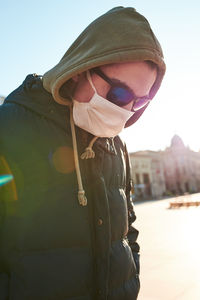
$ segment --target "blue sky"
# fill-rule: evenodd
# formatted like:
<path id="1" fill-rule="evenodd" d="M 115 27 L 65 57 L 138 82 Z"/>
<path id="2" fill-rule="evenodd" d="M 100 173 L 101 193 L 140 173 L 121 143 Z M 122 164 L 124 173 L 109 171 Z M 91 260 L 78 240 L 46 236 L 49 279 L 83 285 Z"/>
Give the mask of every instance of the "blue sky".
<path id="1" fill-rule="evenodd" d="M 0 95 L 6 96 L 22 82 L 27 74 L 32 73 L 42 74 L 57 63 L 74 40 L 90 22 L 103 13 L 115 6 L 133 6 L 148 19 L 154 32 L 161 44 L 164 52 L 167 69 L 166 75 L 161 88 L 148 109 L 137 123 L 123 132 L 122 136 L 125 140 L 130 151 L 149 149 L 155 150 L 163 149 L 170 144 L 170 140 L 174 134 L 180 135 L 186 145 L 197 151 L 200 149 L 200 140 L 198 134 L 200 127 L 200 119 L 199 115 L 200 105 L 199 87 L 200 75 L 200 63 L 199 59 L 200 51 L 200 5 L 198 0 L 184 1 L 161 1 L 157 0 L 153 1 L 146 0 L 124 1 L 103 0 L 99 1 L 72 1 L 60 0 L 56 1 L 48 0 L 23 1 L 8 0 L 1 1 L 0 8 L 1 15 L 0 24 L 1 45 L 0 50 Z"/>

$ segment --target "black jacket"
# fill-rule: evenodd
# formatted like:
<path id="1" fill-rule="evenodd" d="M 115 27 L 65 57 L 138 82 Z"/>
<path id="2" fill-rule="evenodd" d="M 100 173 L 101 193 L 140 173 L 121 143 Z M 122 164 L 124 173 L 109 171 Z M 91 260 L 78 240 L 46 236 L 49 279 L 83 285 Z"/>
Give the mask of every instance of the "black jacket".
<path id="1" fill-rule="evenodd" d="M 0 175 L 9 173 L 14 176 L 14 180 L 0 188 L 0 209 L 1 223 L 0 256 L 0 300 L 92 300 L 96 299 L 109 300 L 133 300 L 137 298 L 139 287 L 139 270 L 138 255 L 139 247 L 136 242 L 138 231 L 131 225 L 135 218 L 132 202 L 130 198 L 131 183 L 129 162 L 126 148 L 118 136 L 113 139 L 100 138 L 94 143 L 95 159 L 80 160 L 81 173 L 89 204 L 85 207 L 79 205 L 77 198 L 77 182 L 74 164 L 73 151 L 68 107 L 60 105 L 54 101 L 51 95 L 43 88 L 41 79 L 34 75 L 29 75 L 21 86 L 7 97 L 4 104 L 0 108 Z M 93 136 L 76 127 L 79 156 L 84 151 Z"/>

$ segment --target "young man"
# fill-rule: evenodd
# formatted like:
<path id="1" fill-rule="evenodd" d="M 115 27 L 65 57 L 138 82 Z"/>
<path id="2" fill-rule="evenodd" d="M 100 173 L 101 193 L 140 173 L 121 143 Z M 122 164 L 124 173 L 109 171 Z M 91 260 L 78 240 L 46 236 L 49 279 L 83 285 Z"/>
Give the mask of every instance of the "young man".
<path id="1" fill-rule="evenodd" d="M 27 300 L 136 300 L 139 290 L 139 247 L 136 241 L 138 232 L 132 225 L 136 218 L 130 196 L 131 188 L 130 166 L 127 151 L 118 134 L 124 127 L 132 125 L 141 115 L 157 92 L 165 72 L 165 67 L 161 48 L 146 19 L 132 8 L 116 7 L 90 24 L 68 50 L 59 63 L 42 77 L 35 75 L 28 75 L 22 85 L 8 96 L 0 109 L 0 150 L 0 175 L 13 174 L 14 180 L 0 188 L 1 210 L 0 286 L 0 299 Z"/>

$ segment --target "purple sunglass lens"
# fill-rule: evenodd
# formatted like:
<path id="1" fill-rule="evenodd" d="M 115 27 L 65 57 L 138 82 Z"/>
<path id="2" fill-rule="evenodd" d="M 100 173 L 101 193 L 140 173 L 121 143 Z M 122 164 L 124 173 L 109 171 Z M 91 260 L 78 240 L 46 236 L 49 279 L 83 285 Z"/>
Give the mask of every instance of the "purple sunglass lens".
<path id="1" fill-rule="evenodd" d="M 119 106 L 123 106 L 128 104 L 129 103 L 133 100 L 133 94 L 128 90 L 122 87 L 114 87 L 112 88 L 111 88 L 107 95 L 107 99 L 111 102 Z"/>

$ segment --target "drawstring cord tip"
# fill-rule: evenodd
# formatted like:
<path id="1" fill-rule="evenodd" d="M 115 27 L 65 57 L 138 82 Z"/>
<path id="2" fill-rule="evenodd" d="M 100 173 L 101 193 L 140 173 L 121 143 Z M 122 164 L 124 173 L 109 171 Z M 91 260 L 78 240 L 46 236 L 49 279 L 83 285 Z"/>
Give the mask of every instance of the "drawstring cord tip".
<path id="1" fill-rule="evenodd" d="M 78 196 L 79 204 L 83 206 L 87 206 L 87 199 L 85 195 L 85 191 L 83 189 L 82 191 L 78 191 Z"/>
<path id="2" fill-rule="evenodd" d="M 90 145 L 86 148 L 84 153 L 82 153 L 81 158 L 82 159 L 88 159 L 93 158 L 95 157 L 95 153 L 93 149 L 92 148 L 95 142 L 95 141 L 99 138 L 95 136 L 94 138 L 93 136 L 93 138 L 89 144 Z"/>
<path id="3" fill-rule="evenodd" d="M 88 147 L 84 150 L 86 151 L 81 154 L 81 159 L 87 159 L 94 158 L 95 157 L 95 153 L 91 147 Z"/>

